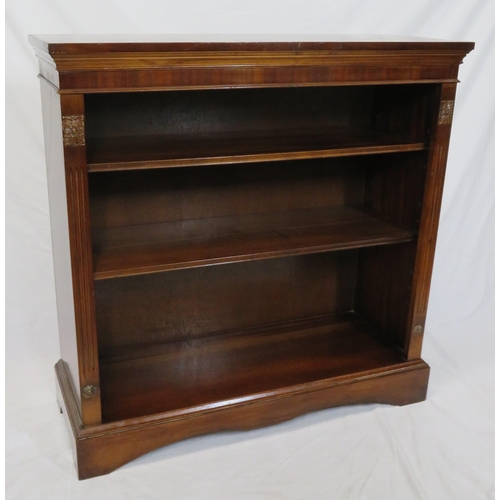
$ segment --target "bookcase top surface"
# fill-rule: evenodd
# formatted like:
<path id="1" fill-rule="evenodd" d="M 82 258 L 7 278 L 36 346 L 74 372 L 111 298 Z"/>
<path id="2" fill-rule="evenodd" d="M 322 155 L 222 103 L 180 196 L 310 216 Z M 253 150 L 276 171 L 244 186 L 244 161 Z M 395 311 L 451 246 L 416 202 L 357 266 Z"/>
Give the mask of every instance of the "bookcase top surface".
<path id="1" fill-rule="evenodd" d="M 29 35 L 29 42 L 37 49 L 52 55 L 69 55 L 118 52 L 152 52 L 193 51 L 266 51 L 277 50 L 282 51 L 315 50 L 349 51 L 370 50 L 454 50 L 469 52 L 474 48 L 474 42 L 448 41 L 426 38 L 402 36 L 371 35 L 284 35 L 244 34 L 190 35 L 185 34 L 127 35 L 95 35 Z"/>

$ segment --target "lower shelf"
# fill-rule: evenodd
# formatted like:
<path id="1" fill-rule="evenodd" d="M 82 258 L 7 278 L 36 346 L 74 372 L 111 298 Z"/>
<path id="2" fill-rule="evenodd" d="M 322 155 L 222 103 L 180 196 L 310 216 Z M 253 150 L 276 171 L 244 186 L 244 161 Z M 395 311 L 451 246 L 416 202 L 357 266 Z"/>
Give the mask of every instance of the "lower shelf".
<path id="1" fill-rule="evenodd" d="M 201 410 L 249 402 L 272 396 L 286 395 L 301 386 L 321 385 L 333 378 L 356 374 L 399 364 L 404 361 L 399 351 L 378 341 L 367 325 L 353 314 L 347 314 L 338 319 L 319 318 L 266 329 L 255 330 L 231 336 L 216 336 L 133 350 L 129 348 L 111 357 L 102 358 L 100 363 L 101 391 L 103 422 L 111 422 L 165 412 L 196 408 Z"/>

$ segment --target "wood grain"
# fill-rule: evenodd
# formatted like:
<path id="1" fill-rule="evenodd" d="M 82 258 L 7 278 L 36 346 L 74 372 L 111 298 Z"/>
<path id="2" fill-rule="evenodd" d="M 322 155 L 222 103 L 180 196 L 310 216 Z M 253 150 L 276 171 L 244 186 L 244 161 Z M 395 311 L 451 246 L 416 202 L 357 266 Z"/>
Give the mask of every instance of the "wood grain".
<path id="1" fill-rule="evenodd" d="M 404 405 L 424 400 L 426 396 L 429 373 L 429 367 L 424 361 L 419 361 L 400 363 L 382 368 L 291 387 L 267 394 L 262 399 L 215 408 L 196 408 L 162 413 L 140 418 L 77 429 L 75 439 L 79 479 L 85 479 L 109 473 L 128 462 L 159 447 L 190 437 L 212 432 L 232 430 L 248 430 L 289 420 L 305 413 L 339 405 L 377 403 Z M 63 384 L 63 394 L 66 390 L 65 401 L 71 402 L 72 394 L 68 386 Z M 68 420 L 75 421 L 73 404 L 68 404 Z M 60 361 L 55 367 L 59 380 L 64 379 L 60 374 L 62 366 Z"/>
<path id="2" fill-rule="evenodd" d="M 93 268 L 92 255 L 88 187 L 88 182 L 86 168 L 86 153 L 84 145 L 64 145 L 64 157 L 69 228 L 70 248 L 76 329 L 76 338 L 78 347 L 79 377 L 81 400 L 82 421 L 84 425 L 99 424 L 101 420 L 101 404 L 99 392 L 99 372 L 92 268 Z M 83 116 L 84 110 L 83 96 L 74 95 L 61 97 L 61 111 L 63 119 L 67 116 Z M 96 393 L 91 397 L 87 397 L 85 388 L 90 386 L 96 389 Z"/>
<path id="3" fill-rule="evenodd" d="M 230 165 L 176 169 L 160 169 L 98 173 L 89 174 L 90 201 L 92 228 L 97 229 L 209 218 L 213 218 L 345 205 L 354 206 L 363 204 L 365 170 L 375 163 L 368 157 L 345 158 L 295 161 L 269 162 L 241 165 L 236 168 Z"/>
<path id="4" fill-rule="evenodd" d="M 422 218 L 418 241 L 414 277 L 410 301 L 410 311 L 408 322 L 405 349 L 408 359 L 418 359 L 421 353 L 433 264 L 436 245 L 440 211 L 445 177 L 447 156 L 451 132 L 451 123 L 439 123 L 439 112 L 442 101 L 454 101 L 456 92 L 456 84 L 445 84 L 436 93 L 432 116 L 432 138 L 429 149 L 427 176 L 423 199 Z"/>
<path id="5" fill-rule="evenodd" d="M 410 51 L 427 49 L 437 52 L 441 50 L 472 50 L 474 44 L 470 42 L 449 41 L 407 36 L 401 36 L 318 34 L 311 35 L 261 34 L 153 34 L 145 35 L 135 34 L 125 35 L 85 34 L 71 35 L 44 34 L 28 36 L 32 45 L 51 54 L 75 54 L 85 55 L 110 52 L 127 53 L 147 52 L 208 51 L 220 53 L 225 51 L 246 50 L 265 52 L 280 49 L 296 53 L 302 49 L 307 50 L 317 49 L 354 51 L 383 50 L 387 51 L 394 50 Z"/>
<path id="6" fill-rule="evenodd" d="M 387 87 L 352 87 L 239 89 L 190 92 L 135 93 L 87 95 L 85 100 L 89 171 L 97 171 L 188 166 L 360 155 L 424 149 L 424 130 L 416 131 L 414 117 L 422 107 L 420 101 L 431 90 L 429 86 L 402 86 L 398 93 L 399 99 L 394 104 L 386 98 L 384 108 L 386 115 L 392 115 L 396 107 L 407 121 L 399 120 L 397 130 L 392 128 L 374 130 L 371 125 L 380 105 L 380 96 L 388 93 Z"/>
<path id="7" fill-rule="evenodd" d="M 378 215 L 404 227 L 418 230 L 420 225 L 422 206 L 422 201 L 425 185 L 425 179 L 427 172 L 427 151 L 423 152 L 401 155 L 383 155 L 377 158 L 372 164 L 374 168 L 366 168 L 366 176 L 364 198 L 364 206 Z M 386 194 L 390 192 L 390 197 Z"/>
<path id="8" fill-rule="evenodd" d="M 397 345 L 402 352 L 405 344 L 410 295 L 413 278 L 416 246 L 416 241 L 400 245 L 368 248 L 359 252 L 356 288 L 353 310 L 372 325 L 377 328 L 381 336 Z"/>
<path id="9" fill-rule="evenodd" d="M 59 88 L 62 93 L 140 90 L 180 89 L 265 86 L 330 85 L 365 83 L 456 82 L 458 66 L 475 44 L 464 42 L 440 42 L 425 40 L 400 41 L 392 39 L 363 42 L 328 39 L 301 42 L 279 41 L 262 42 L 244 41 L 167 42 L 163 41 L 135 43 L 117 39 L 104 43 L 71 41 L 43 36 L 33 37 L 29 38 L 39 57 L 41 74 Z"/>
<path id="10" fill-rule="evenodd" d="M 357 250 L 350 250 L 292 257 L 245 262 L 237 264 L 214 266 L 95 281 L 95 287 L 100 354 L 107 356 L 108 351 L 134 346 L 140 352 L 144 346 L 215 335 L 232 335 L 236 332 L 286 322 L 339 313 L 352 310 L 356 275 Z"/>
<path id="11" fill-rule="evenodd" d="M 256 332 L 252 334 L 206 338 L 171 344 L 157 355 L 158 349 L 152 349 L 151 355 L 146 357 L 110 362 L 101 361 L 101 388 L 103 400 L 103 421 L 108 422 L 144 416 L 145 411 L 150 414 L 198 406 L 206 408 L 215 407 L 261 398 L 266 393 L 291 386 L 304 384 L 320 380 L 378 368 L 402 362 L 401 355 L 389 347 L 385 347 L 363 331 L 363 325 L 357 326 L 356 319 L 318 326 L 303 326 L 299 329 L 290 331 Z"/>
<path id="12" fill-rule="evenodd" d="M 411 232 L 347 207 L 333 207 L 222 217 L 214 219 L 202 219 L 149 225 L 108 228 L 94 232 L 94 279 L 102 279 L 226 263 L 349 249 L 410 241 L 414 236 Z"/>
<path id="13" fill-rule="evenodd" d="M 89 140 L 89 155 L 88 166 L 89 172 L 195 166 L 230 163 L 231 164 L 311 158 L 325 158 L 346 156 L 379 154 L 422 150 L 426 145 L 422 142 L 409 142 L 401 137 L 379 134 L 363 130 L 320 129 L 320 131 L 312 129 L 288 131 L 284 130 L 262 133 L 216 134 L 190 137 L 182 136 L 177 137 L 159 136 L 107 138 Z"/>

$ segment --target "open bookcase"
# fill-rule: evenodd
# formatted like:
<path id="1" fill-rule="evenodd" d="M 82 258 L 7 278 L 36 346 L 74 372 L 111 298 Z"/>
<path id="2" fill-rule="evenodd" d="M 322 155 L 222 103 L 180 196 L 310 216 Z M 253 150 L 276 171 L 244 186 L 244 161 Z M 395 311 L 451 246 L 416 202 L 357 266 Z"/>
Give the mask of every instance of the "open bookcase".
<path id="1" fill-rule="evenodd" d="M 457 78 L 458 66 L 474 44 L 420 40 L 362 41 L 331 39 L 296 42 L 279 39 L 248 42 L 154 38 L 140 41 L 45 36 L 30 39 L 40 59 L 50 203 L 62 359 L 56 364 L 60 404 L 71 425 L 80 479 L 103 474 L 159 446 L 207 432 L 247 429 L 279 422 L 313 410 L 339 405 L 377 402 L 403 405 L 425 399 L 430 368 L 420 357 Z"/>

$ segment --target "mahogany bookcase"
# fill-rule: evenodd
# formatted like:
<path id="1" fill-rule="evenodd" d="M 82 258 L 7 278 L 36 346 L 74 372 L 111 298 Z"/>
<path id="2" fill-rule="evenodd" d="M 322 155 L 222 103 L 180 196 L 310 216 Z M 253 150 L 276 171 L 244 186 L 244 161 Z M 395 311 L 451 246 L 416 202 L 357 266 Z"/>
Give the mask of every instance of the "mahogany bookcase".
<path id="1" fill-rule="evenodd" d="M 248 429 L 280 422 L 311 411 L 338 405 L 369 403 L 407 404 L 425 400 L 430 367 L 420 358 L 459 65 L 475 44 L 415 39 L 307 37 L 294 41 L 270 37 L 242 40 L 171 37 L 31 36 L 30 40 L 39 58 L 61 355 L 56 367 L 60 405 L 70 424 L 80 479 L 104 474 L 153 449 L 188 437 L 216 431 Z"/>

